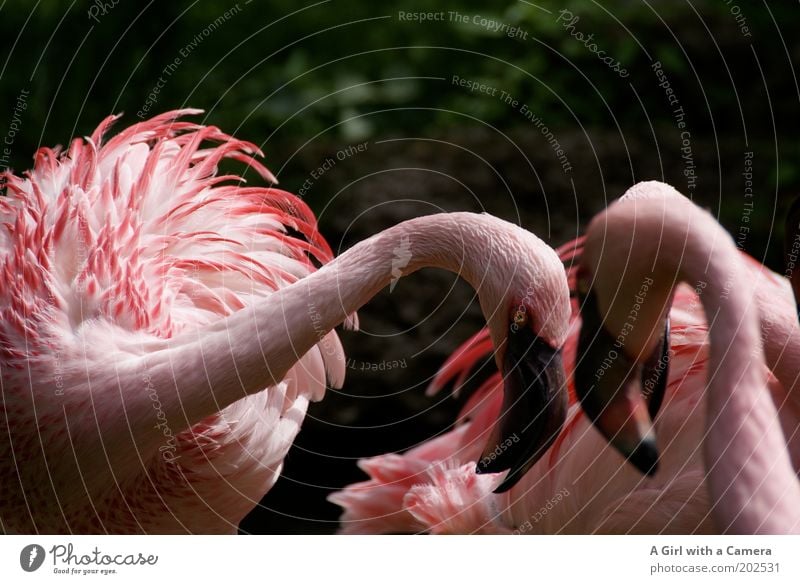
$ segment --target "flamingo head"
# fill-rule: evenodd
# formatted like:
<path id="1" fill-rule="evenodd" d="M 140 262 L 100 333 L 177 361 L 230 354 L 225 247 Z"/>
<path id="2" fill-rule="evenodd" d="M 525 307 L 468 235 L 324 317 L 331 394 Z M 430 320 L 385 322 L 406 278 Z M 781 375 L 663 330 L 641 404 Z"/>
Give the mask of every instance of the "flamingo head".
<path id="1" fill-rule="evenodd" d="M 670 186 L 659 182 L 652 181 L 636 184 L 623 197 L 594 219 L 588 227 L 584 253 L 577 274 L 577 284 L 582 320 L 575 371 L 576 392 L 585 412 L 605 438 L 642 473 L 653 475 L 658 468 L 658 451 L 653 423 L 664 396 L 669 371 L 669 312 L 673 287 L 677 280 L 681 253 L 681 237 L 672 237 L 675 226 L 687 224 L 681 218 L 688 201 Z"/>
<path id="2" fill-rule="evenodd" d="M 477 289 L 495 351 L 495 361 L 503 376 L 503 401 L 500 413 L 476 467 L 478 474 L 509 472 L 494 492 L 503 492 L 511 488 L 547 450 L 559 433 L 566 418 L 568 399 L 561 350 L 567 336 L 570 314 L 569 291 L 562 263 L 551 248 L 532 234 L 515 226 L 503 231 L 505 239 L 499 242 L 503 253 L 490 255 L 491 275 L 483 278 Z"/>

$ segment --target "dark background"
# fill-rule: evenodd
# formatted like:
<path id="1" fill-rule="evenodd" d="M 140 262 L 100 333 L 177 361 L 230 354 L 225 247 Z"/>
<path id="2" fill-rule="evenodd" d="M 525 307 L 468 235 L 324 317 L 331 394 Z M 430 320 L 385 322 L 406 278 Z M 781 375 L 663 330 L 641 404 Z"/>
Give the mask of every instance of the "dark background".
<path id="1" fill-rule="evenodd" d="M 743 0 L 564 2 L 393 1 L 378 3 L 337 0 L 307 4 L 294 1 L 105 2 L 0 0 L 0 133 L 8 137 L 20 93 L 27 92 L 24 111 L 18 109 L 8 166 L 20 171 L 30 166 L 34 149 L 87 134 L 109 113 L 126 112 L 121 124 L 134 123 L 161 76 L 165 80 L 149 115 L 184 106 L 204 108 L 203 120 L 260 145 L 283 188 L 297 193 L 324 160 L 351 145 L 367 142 L 366 150 L 338 162 L 302 194 L 320 218 L 320 229 L 338 251 L 400 220 L 437 211 L 484 210 L 519 223 L 555 246 L 575 236 L 588 219 L 637 180 L 663 179 L 711 210 L 746 250 L 775 269 L 781 269 L 782 218 L 800 183 L 798 132 L 798 3 L 747 2 Z M 362 333 L 341 333 L 352 366 L 344 390 L 313 406 L 278 484 L 241 526 L 250 533 L 332 532 L 339 510 L 324 499 L 330 491 L 364 477 L 354 465 L 357 458 L 410 447 L 449 426 L 459 405 L 454 399 L 425 399 L 424 387 L 449 353 L 483 324 L 472 290 L 449 274 L 426 269 L 382 293 L 361 311 Z M 566 173 L 540 129 L 503 101 L 451 83 L 454 75 L 503 90 L 538 115 L 564 150 L 572 168 Z M 659 60 L 684 113 L 696 179 L 685 177 L 681 133 L 651 64 Z M 630 74 L 622 79 L 557 21 L 561 9 L 580 17 L 570 32 L 586 35 Z M 510 38 L 471 21 L 475 15 L 520 28 L 527 38 Z M 444 11 L 444 22 L 406 22 L 398 12 Z M 745 153 L 752 153 L 752 199 L 745 198 Z M 363 367 L 404 359 L 406 366 L 383 371 L 361 371 Z M 449 10 L 467 16 L 468 23 L 450 22 Z M 167 76 L 163 70 L 178 57 L 181 63 Z"/>

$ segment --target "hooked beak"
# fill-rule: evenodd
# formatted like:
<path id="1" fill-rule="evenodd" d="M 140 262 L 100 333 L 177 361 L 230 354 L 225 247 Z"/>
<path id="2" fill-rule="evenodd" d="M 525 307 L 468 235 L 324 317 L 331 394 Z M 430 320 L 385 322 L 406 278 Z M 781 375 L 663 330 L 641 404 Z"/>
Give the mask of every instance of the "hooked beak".
<path id="1" fill-rule="evenodd" d="M 578 356 L 575 371 L 576 391 L 584 411 L 604 437 L 643 474 L 652 475 L 657 471 L 659 457 L 653 423 L 662 402 L 667 384 L 669 361 L 669 316 L 665 320 L 664 334 L 650 356 L 643 363 L 638 363 L 626 354 L 624 344 L 613 338 L 604 327 L 594 292 L 590 290 L 580 298 L 582 322 L 578 343 Z"/>
<path id="2" fill-rule="evenodd" d="M 559 434 L 566 418 L 568 399 L 560 350 L 553 348 L 527 327 L 511 325 L 507 339 L 503 365 L 504 385 L 504 396 L 501 413 L 476 468 L 479 474 L 498 473 L 509 469 L 507 476 L 494 492 L 501 493 L 511 489 L 544 454 Z"/>

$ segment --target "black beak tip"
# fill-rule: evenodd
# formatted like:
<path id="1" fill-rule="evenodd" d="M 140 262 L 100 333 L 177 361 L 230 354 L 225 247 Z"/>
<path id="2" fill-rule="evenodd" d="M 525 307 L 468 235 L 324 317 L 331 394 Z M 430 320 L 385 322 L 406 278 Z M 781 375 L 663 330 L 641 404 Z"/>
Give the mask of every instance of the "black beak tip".
<path id="1" fill-rule="evenodd" d="M 487 474 L 491 473 L 490 472 L 486 466 L 487 465 L 484 465 L 482 461 L 479 461 L 476 465 L 475 473 L 479 475 Z"/>
<path id="2" fill-rule="evenodd" d="M 650 438 L 646 438 L 642 440 L 630 454 L 628 458 L 631 463 L 641 472 L 646 475 L 651 477 L 655 475 L 658 469 L 659 452 L 654 439 Z"/>
<path id="3" fill-rule="evenodd" d="M 500 494 L 504 493 L 508 491 L 516 485 L 525 473 L 518 470 L 512 470 L 508 474 L 504 480 L 493 490 L 493 494 Z"/>
<path id="4" fill-rule="evenodd" d="M 512 467 L 504 480 L 493 491 L 494 494 L 500 494 L 509 490 L 516 484 L 524 473 L 520 473 L 520 470 Z M 509 468 L 503 465 L 495 465 L 482 459 L 476 465 L 475 473 L 479 475 L 494 474 L 501 472 Z"/>
<path id="5" fill-rule="evenodd" d="M 488 442 L 480 460 L 476 462 L 475 473 L 481 475 L 509 472 L 494 492 L 501 493 L 510 489 L 522 479 L 530 468 L 545 454 L 562 429 L 568 407 L 568 397 L 560 350 L 553 348 L 529 329 L 519 328 L 510 333 L 504 361 L 503 403 L 496 427 Z"/>

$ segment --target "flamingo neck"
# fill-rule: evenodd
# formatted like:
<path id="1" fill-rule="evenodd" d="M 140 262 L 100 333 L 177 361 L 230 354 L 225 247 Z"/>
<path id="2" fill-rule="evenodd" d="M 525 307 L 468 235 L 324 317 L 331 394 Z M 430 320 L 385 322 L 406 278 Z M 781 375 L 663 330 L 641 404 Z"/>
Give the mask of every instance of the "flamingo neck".
<path id="1" fill-rule="evenodd" d="M 512 274 L 498 274 L 497 265 L 503 265 L 501 254 L 506 252 L 508 235 L 521 230 L 494 217 L 469 213 L 448 213 L 409 220 L 361 242 L 316 272 L 215 324 L 193 334 L 166 340 L 162 349 L 145 356 L 149 374 L 160 387 L 161 402 L 172 427 L 186 428 L 242 398 L 278 383 L 306 352 L 319 343 L 327 358 L 341 357 L 341 352 L 326 346 L 328 333 L 395 279 L 425 267 L 438 267 L 459 274 L 477 290 L 484 291 L 495 283 L 504 291 Z M 536 263 L 537 258 L 524 258 Z"/>
<path id="2" fill-rule="evenodd" d="M 700 297 L 709 324 L 710 348 L 708 371 L 707 430 L 703 445 L 713 517 L 719 530 L 735 533 L 787 533 L 800 531 L 800 487 L 792 466 L 779 419 L 768 389 L 764 353 L 760 337 L 755 279 L 748 273 L 731 238 L 714 219 L 665 184 L 644 182 L 627 202 L 615 204 L 590 226 L 586 247 L 592 273 L 604 276 L 596 284 L 598 295 L 618 325 L 622 317 L 613 302 L 618 290 L 630 290 L 641 283 L 643 273 L 654 282 L 639 312 L 639 323 L 661 323 L 677 281 L 684 281 L 694 286 L 705 283 Z M 650 355 L 659 326 L 636 327 L 627 337 L 633 355 Z"/>
<path id="3" fill-rule="evenodd" d="M 758 312 L 752 280 L 748 279 L 735 249 L 717 246 L 712 261 L 701 253 L 691 255 L 701 261 L 686 261 L 682 270 L 687 281 L 708 283 L 701 297 L 709 326 L 710 346 L 709 353 L 706 435 L 703 447 L 714 521 L 720 530 L 732 533 L 785 533 L 800 528 L 798 511 L 791 509 L 800 496 L 796 478 L 793 473 L 779 419 L 767 387 L 767 378 L 757 316 Z"/>
<path id="4" fill-rule="evenodd" d="M 699 245 L 689 246 L 681 268 L 682 278 L 691 283 L 705 281 L 707 285 L 701 296 L 709 327 L 710 345 L 707 406 L 707 434 L 703 445 L 713 516 L 719 529 L 732 533 L 788 533 L 800 530 L 800 513 L 796 506 L 800 498 L 800 487 L 793 471 L 778 415 L 767 387 L 766 369 L 759 326 L 756 292 L 753 279 L 749 278 L 733 245 L 719 245 L 709 230 L 702 230 Z M 726 234 L 719 233 L 718 237 L 728 238 Z"/>
<path id="5" fill-rule="evenodd" d="M 253 360 L 257 368 L 263 369 L 262 349 L 272 374 L 265 385 L 263 376 L 253 375 L 254 381 L 245 391 L 258 391 L 282 378 L 301 356 L 318 343 L 323 342 L 326 334 L 353 314 L 383 289 L 396 284 L 398 279 L 426 267 L 440 268 L 458 274 L 476 290 L 483 288 L 490 275 L 493 242 L 486 227 L 493 222 L 479 215 L 468 213 L 453 213 L 427 216 L 403 222 L 359 243 L 313 274 L 280 291 L 269 298 L 269 307 L 261 306 L 255 309 L 255 320 L 263 323 L 261 330 L 269 331 L 270 336 L 258 351 L 258 358 Z M 247 329 L 252 325 L 240 321 L 239 326 Z"/>
<path id="6" fill-rule="evenodd" d="M 278 362 L 292 365 L 303 353 L 322 340 L 322 336 L 343 322 L 387 286 L 395 287 L 399 278 L 426 267 L 440 268 L 459 275 L 476 290 L 481 290 L 490 274 L 493 242 L 481 224 L 488 223 L 482 216 L 469 213 L 452 213 L 427 216 L 406 221 L 359 243 L 316 272 L 276 294 L 270 302 L 280 305 L 279 312 L 285 314 L 286 326 L 281 328 L 281 335 L 286 335 L 281 345 L 291 349 L 291 354 L 279 357 Z"/>

